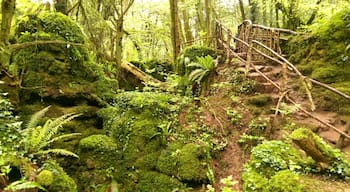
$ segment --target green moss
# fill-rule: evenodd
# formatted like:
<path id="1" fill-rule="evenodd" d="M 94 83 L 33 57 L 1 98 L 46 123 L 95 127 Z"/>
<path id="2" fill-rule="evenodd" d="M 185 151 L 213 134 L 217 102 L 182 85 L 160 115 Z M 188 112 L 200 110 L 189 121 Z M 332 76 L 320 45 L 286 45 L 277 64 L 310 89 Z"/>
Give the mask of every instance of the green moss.
<path id="1" fill-rule="evenodd" d="M 66 174 L 66 173 L 58 164 L 53 161 L 46 161 L 42 167 L 46 170 L 51 172 L 53 175 L 53 179 L 52 184 L 45 188 L 48 189 L 50 191 L 58 191 L 73 192 L 77 192 L 77 186 L 74 180 Z"/>
<path id="2" fill-rule="evenodd" d="M 206 173 L 207 173 L 207 169 L 208 163 L 206 158 L 207 152 L 205 147 L 193 143 L 189 143 L 184 146 L 181 150 L 178 156 L 178 175 L 181 180 L 188 181 L 192 181 L 200 183 L 201 182 L 207 182 L 208 180 Z"/>
<path id="3" fill-rule="evenodd" d="M 251 97 L 248 98 L 248 103 L 252 105 L 259 106 L 257 107 L 262 107 L 267 105 L 271 103 L 272 101 L 272 99 L 270 95 L 266 94 L 258 94 L 260 95 L 255 95 Z"/>
<path id="4" fill-rule="evenodd" d="M 327 144 L 324 140 L 310 130 L 305 128 L 300 128 L 296 130 L 289 136 L 293 139 L 298 140 L 298 139 L 311 138 L 315 143 L 316 148 L 326 157 L 330 164 L 331 165 L 322 170 L 322 171 L 327 173 L 328 174 L 341 178 L 345 178 L 350 176 L 350 165 L 344 156 L 340 151 L 339 149 L 336 149 Z"/>
<path id="5" fill-rule="evenodd" d="M 346 50 L 348 43 L 346 40 L 350 34 L 349 25 L 350 21 L 349 16 L 349 10 L 344 8 L 333 15 L 330 19 L 326 19 L 314 24 L 310 28 L 312 33 L 298 35 L 291 38 L 286 47 L 282 49 L 289 53 L 291 61 L 296 64 L 299 64 L 298 68 L 307 75 L 311 75 L 311 77 L 326 83 L 332 83 L 345 81 L 349 81 L 350 73 L 350 59 L 350 52 Z"/>
<path id="6" fill-rule="evenodd" d="M 142 192 L 159 192 L 157 191 L 167 192 L 178 191 L 185 188 L 177 179 L 170 177 L 166 175 L 155 172 L 148 171 L 150 172 L 142 172 L 139 177 L 135 188 L 136 189 L 131 191 Z"/>
<path id="7" fill-rule="evenodd" d="M 207 151 L 206 147 L 201 146 L 193 143 L 191 143 L 184 145 L 178 143 L 174 143 L 169 146 L 165 151 L 164 149 L 158 159 L 157 168 L 159 171 L 168 175 L 176 176 L 178 178 L 182 181 L 188 181 L 186 182 L 196 183 L 207 182 L 208 180 L 206 173 L 207 173 L 208 162 Z"/>
<path id="8" fill-rule="evenodd" d="M 244 167 L 246 168 L 242 174 L 243 186 L 243 191 L 248 192 L 260 192 L 264 190 L 268 184 L 268 180 L 258 173 L 251 168 Z"/>
<path id="9" fill-rule="evenodd" d="M 268 192 L 302 192 L 304 191 L 304 187 L 301 183 L 299 176 L 289 170 L 278 171 L 274 176 L 272 176 L 265 191 Z"/>
<path id="10" fill-rule="evenodd" d="M 183 56 L 189 58 L 190 61 L 195 62 L 197 61 L 197 57 L 204 57 L 208 55 L 213 56 L 211 57 L 216 58 L 217 56 L 216 52 L 212 48 L 201 46 L 193 46 L 189 47 L 186 47 L 183 51 Z"/>
<path id="11" fill-rule="evenodd" d="M 112 138 L 105 135 L 92 135 L 90 136 L 85 138 L 81 140 L 80 141 L 79 145 L 80 149 L 85 150 L 90 150 L 107 151 L 112 151 L 117 149 L 117 145 L 116 144 Z"/>
<path id="12" fill-rule="evenodd" d="M 263 176 L 268 178 L 274 175 L 277 171 L 289 169 L 295 171 L 303 171 L 303 167 L 304 167 L 309 163 L 308 160 L 303 160 L 295 148 L 288 144 L 281 141 L 266 141 L 261 144 L 253 148 L 251 154 L 250 159 L 247 165 L 248 169 L 252 167 L 255 171 Z"/>
<path id="13" fill-rule="evenodd" d="M 40 185 L 47 186 L 48 186 L 52 184 L 54 179 L 52 178 L 54 177 L 52 172 L 48 170 L 43 170 L 36 176 L 36 180 Z"/>
<path id="14" fill-rule="evenodd" d="M 36 44 L 22 48 L 12 54 L 12 62 L 9 67 L 13 73 L 20 75 L 24 69 L 27 72 L 23 76 L 22 86 L 29 89 L 22 89 L 20 94 L 22 102 L 33 102 L 33 100 L 41 100 L 44 98 L 56 98 L 65 97 L 73 99 L 83 97 L 87 100 L 95 102 L 99 104 L 100 99 L 109 99 L 113 97 L 118 85 L 116 81 L 108 79 L 104 77 L 102 67 L 93 62 L 85 45 L 85 37 L 78 25 L 68 17 L 62 14 L 58 13 L 41 12 L 40 14 L 27 16 L 18 24 L 15 35 L 17 43 L 25 43 L 37 41 L 56 41 L 67 42 L 67 44 L 59 43 Z M 82 44 L 76 45 L 69 44 L 70 42 Z"/>

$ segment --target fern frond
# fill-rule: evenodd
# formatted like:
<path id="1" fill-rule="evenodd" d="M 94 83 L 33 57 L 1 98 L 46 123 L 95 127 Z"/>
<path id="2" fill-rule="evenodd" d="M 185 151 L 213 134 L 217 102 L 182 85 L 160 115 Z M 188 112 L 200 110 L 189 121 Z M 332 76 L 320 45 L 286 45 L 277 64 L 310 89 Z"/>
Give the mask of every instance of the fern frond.
<path id="1" fill-rule="evenodd" d="M 26 126 L 26 128 L 33 128 L 37 126 L 39 121 L 40 119 L 41 121 L 41 119 L 49 109 L 52 106 L 49 106 L 33 114 L 30 119 Z"/>
<path id="2" fill-rule="evenodd" d="M 42 146 L 46 146 L 45 143 L 49 141 L 53 136 L 57 134 L 58 131 L 62 126 L 63 125 L 75 118 L 81 115 L 82 114 L 75 114 L 71 113 L 62 116 L 55 119 L 51 122 L 48 125 L 43 131 L 43 133 L 44 137 L 41 140 L 39 145 Z"/>
<path id="3" fill-rule="evenodd" d="M 44 147 L 54 142 L 59 141 L 61 141 L 74 137 L 83 135 L 80 133 L 69 133 L 71 134 L 66 134 L 58 136 L 48 141 L 47 141 L 45 146 L 41 146 Z"/>
<path id="4" fill-rule="evenodd" d="M 40 189 L 44 191 L 47 191 L 44 187 L 39 184 L 39 183 L 31 181 L 20 180 L 18 181 L 13 182 L 4 189 L 6 191 L 18 191 L 28 189 L 32 189 L 36 188 Z"/>
<path id="5" fill-rule="evenodd" d="M 47 150 L 39 151 L 36 153 L 34 154 L 37 155 L 43 155 L 47 154 L 52 153 L 57 155 L 70 156 L 78 158 L 80 157 L 76 154 L 70 151 L 63 149 L 49 149 Z"/>
<path id="6" fill-rule="evenodd" d="M 197 79 L 201 74 L 203 71 L 203 69 L 198 69 L 194 70 L 190 73 L 189 78 L 190 81 L 197 81 Z"/>
<path id="7" fill-rule="evenodd" d="M 26 131 L 30 133 L 26 136 L 25 142 L 25 146 L 28 151 L 31 151 L 36 148 L 39 143 L 40 143 L 40 138 L 42 126 L 38 126 L 34 128 L 28 128 Z"/>
<path id="8" fill-rule="evenodd" d="M 204 70 L 206 71 L 203 71 L 197 79 L 196 81 L 199 83 L 202 82 L 203 78 L 204 78 L 209 74 L 209 70 Z"/>
<path id="9" fill-rule="evenodd" d="M 203 68 L 203 66 L 199 63 L 193 62 L 187 65 L 187 67 L 201 68 Z"/>

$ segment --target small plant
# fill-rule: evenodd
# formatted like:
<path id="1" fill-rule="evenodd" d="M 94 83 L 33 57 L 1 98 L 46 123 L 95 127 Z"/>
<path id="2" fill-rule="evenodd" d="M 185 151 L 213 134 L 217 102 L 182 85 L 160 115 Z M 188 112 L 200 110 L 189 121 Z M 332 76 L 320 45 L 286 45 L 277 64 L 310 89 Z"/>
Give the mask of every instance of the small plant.
<path id="1" fill-rule="evenodd" d="M 235 192 L 237 191 L 232 189 L 234 185 L 235 185 L 239 182 L 234 180 L 233 179 L 232 175 L 231 175 L 224 178 L 220 179 L 220 184 L 221 182 L 222 186 L 220 189 L 221 192 Z M 207 189 L 206 192 L 215 192 L 215 190 L 212 185 L 207 185 Z"/>
<path id="2" fill-rule="evenodd" d="M 270 121 L 266 118 L 264 119 L 259 117 L 259 118 L 251 120 L 248 126 L 249 128 L 249 133 L 252 135 L 262 135 L 267 127 L 268 127 L 268 122 Z"/>
<path id="3" fill-rule="evenodd" d="M 244 145 L 246 146 L 244 147 L 250 148 L 248 147 L 253 147 L 257 145 L 262 143 L 265 139 L 265 138 L 260 136 L 248 135 L 244 133 L 245 134 L 241 135 L 240 139 L 238 141 L 239 144 Z"/>
<path id="4" fill-rule="evenodd" d="M 228 116 L 229 117 L 231 122 L 233 125 L 237 125 L 241 126 L 242 124 L 240 122 L 241 118 L 242 120 L 242 115 L 236 111 L 232 109 L 228 109 L 226 112 Z"/>

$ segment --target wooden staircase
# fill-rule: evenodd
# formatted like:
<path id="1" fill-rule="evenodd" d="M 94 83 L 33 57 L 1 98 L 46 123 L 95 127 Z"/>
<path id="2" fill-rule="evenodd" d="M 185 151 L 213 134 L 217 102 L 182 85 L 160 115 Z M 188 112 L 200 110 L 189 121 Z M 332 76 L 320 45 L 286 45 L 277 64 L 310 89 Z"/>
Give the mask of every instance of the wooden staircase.
<path id="1" fill-rule="evenodd" d="M 334 144 L 340 148 L 344 147 L 344 143 L 350 144 L 350 136 L 348 132 L 350 128 L 350 119 L 344 118 L 333 112 L 318 111 L 314 101 L 311 88 L 314 86 L 318 86 L 322 88 L 333 92 L 342 97 L 350 100 L 350 96 L 347 95 L 334 88 L 303 75 L 294 65 L 285 58 L 279 45 L 281 40 L 290 35 L 295 35 L 296 32 L 284 29 L 272 28 L 253 24 L 249 21 L 244 21 L 238 28 L 238 32 L 234 37 L 229 29 L 216 20 L 216 49 L 220 50 L 229 63 L 233 57 L 242 62 L 237 66 L 237 70 L 241 72 L 248 78 L 255 80 L 257 83 L 257 90 L 262 93 L 271 94 L 276 103 L 276 110 L 278 110 L 280 102 L 285 102 L 298 107 L 298 112 L 293 116 L 295 121 L 301 124 L 313 124 L 318 134 L 329 142 Z M 307 93 L 298 92 L 292 88 L 297 84 L 305 89 Z M 275 115 L 279 115 L 276 111 Z"/>

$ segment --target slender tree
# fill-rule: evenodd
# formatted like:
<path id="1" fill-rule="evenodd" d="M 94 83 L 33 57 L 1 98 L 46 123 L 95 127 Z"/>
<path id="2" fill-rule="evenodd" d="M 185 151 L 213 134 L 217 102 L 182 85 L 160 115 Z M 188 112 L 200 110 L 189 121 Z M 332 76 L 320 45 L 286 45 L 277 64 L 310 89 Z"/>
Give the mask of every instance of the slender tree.
<path id="1" fill-rule="evenodd" d="M 239 0 L 239 6 L 241 14 L 241 17 L 242 21 L 246 20 L 246 16 L 245 13 L 243 0 Z"/>
<path id="2" fill-rule="evenodd" d="M 2 7 L 1 11 L 2 15 L 1 29 L 0 32 L 0 47 L 6 45 L 9 39 L 11 26 L 12 21 L 15 11 L 16 0 L 2 0 L 1 7 Z"/>
<path id="3" fill-rule="evenodd" d="M 180 52 L 181 47 L 180 44 L 179 24 L 178 13 L 178 1 L 176 0 L 170 0 L 170 7 L 171 25 L 171 36 L 173 48 L 173 61 L 176 62 L 176 59 Z"/>

